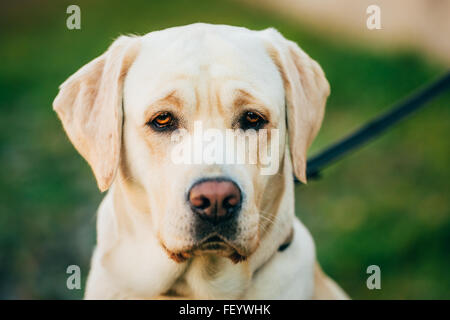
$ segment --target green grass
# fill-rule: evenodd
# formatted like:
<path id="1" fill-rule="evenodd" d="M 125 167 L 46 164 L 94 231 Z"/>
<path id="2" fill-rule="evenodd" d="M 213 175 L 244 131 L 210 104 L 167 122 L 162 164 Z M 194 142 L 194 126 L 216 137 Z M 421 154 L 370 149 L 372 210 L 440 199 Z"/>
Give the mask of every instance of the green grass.
<path id="1" fill-rule="evenodd" d="M 143 34 L 155 30 L 199 21 L 237 25 L 260 29 L 272 26 L 296 42 L 323 66 L 332 88 L 323 128 L 312 148 L 311 154 L 353 130 L 403 96 L 441 73 L 444 68 L 424 60 L 420 55 L 407 51 L 392 53 L 375 52 L 344 39 L 316 34 L 306 27 L 272 14 L 241 6 L 237 2 L 196 0 L 173 0 L 169 1 L 47 1 L 33 2 L 27 6 L 5 5 L 0 21 L 1 50 L 0 55 L 0 144 L 0 298 L 81 298 L 82 291 L 66 289 L 66 267 L 71 264 L 80 265 L 84 279 L 89 269 L 89 260 L 95 240 L 95 212 L 101 198 L 90 170 L 68 141 L 51 107 L 58 85 L 81 66 L 103 52 L 116 36 L 126 33 Z M 296 211 L 315 238 L 319 259 L 325 270 L 354 298 L 376 299 L 387 298 L 450 298 L 450 248 L 449 179 L 450 94 L 447 93 L 382 137 L 326 170 L 323 179 L 296 188 Z M 65 23 L 67 5 L 76 3 L 80 5 L 82 13 L 82 29 L 77 31 L 66 30 Z M 366 287 L 366 267 L 372 264 L 380 265 L 382 274 L 382 290 L 369 291 Z"/>

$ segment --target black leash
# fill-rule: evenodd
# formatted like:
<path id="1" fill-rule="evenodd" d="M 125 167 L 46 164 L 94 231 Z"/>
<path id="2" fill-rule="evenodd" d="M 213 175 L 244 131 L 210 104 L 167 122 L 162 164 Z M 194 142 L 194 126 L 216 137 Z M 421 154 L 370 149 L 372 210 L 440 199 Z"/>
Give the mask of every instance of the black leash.
<path id="1" fill-rule="evenodd" d="M 421 90 L 412 94 L 404 100 L 397 104 L 388 112 L 379 116 L 351 134 L 327 148 L 323 151 L 309 159 L 307 163 L 307 179 L 315 179 L 319 177 L 322 170 L 338 159 L 382 133 L 416 110 L 423 106 L 433 98 L 450 87 L 450 72 L 448 72 L 436 81 L 427 86 Z M 301 182 L 294 177 L 296 184 Z"/>

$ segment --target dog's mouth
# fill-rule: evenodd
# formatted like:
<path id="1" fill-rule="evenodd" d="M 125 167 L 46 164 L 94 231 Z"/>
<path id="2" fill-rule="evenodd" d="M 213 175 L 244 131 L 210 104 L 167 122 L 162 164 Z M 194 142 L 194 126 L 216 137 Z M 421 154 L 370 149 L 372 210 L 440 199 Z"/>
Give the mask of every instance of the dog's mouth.
<path id="1" fill-rule="evenodd" d="M 207 251 L 220 251 L 225 250 L 231 246 L 225 241 L 225 240 L 220 237 L 216 235 L 209 237 L 201 242 L 199 246 L 198 245 L 198 250 Z"/>
<path id="2" fill-rule="evenodd" d="M 183 262 L 195 256 L 199 256 L 207 254 L 212 254 L 229 258 L 233 263 L 238 263 L 246 260 L 247 256 L 241 253 L 241 251 L 233 243 L 226 239 L 217 235 L 212 235 L 202 240 L 197 244 L 193 247 L 188 250 L 176 253 L 172 252 L 164 247 L 168 254 L 170 258 L 177 262 Z"/>
<path id="3" fill-rule="evenodd" d="M 231 241 L 227 240 L 227 239 L 216 234 L 209 236 L 199 242 L 192 251 L 194 255 L 214 254 L 222 256 L 229 256 L 234 254 L 238 251 Z"/>

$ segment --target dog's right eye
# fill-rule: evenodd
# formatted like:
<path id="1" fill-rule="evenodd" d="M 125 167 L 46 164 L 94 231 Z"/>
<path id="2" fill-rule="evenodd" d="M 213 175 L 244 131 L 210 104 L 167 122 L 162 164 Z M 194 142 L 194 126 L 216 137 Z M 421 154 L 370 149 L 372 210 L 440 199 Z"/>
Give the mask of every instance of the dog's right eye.
<path id="1" fill-rule="evenodd" d="M 158 131 L 162 131 L 171 130 L 175 129 L 176 125 L 176 118 L 169 112 L 164 111 L 158 113 L 152 117 L 152 118 L 148 123 L 152 128 Z"/>

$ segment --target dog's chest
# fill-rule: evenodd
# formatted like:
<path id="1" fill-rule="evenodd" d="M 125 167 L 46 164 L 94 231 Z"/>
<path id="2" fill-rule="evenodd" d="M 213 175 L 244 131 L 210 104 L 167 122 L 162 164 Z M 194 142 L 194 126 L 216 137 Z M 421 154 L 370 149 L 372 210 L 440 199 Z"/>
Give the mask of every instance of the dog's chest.
<path id="1" fill-rule="evenodd" d="M 166 293 L 167 297 L 193 299 L 239 299 L 244 295 L 251 281 L 251 275 L 249 271 L 248 265 L 245 261 L 234 265 L 229 259 L 215 256 L 204 256 L 194 258 L 187 267 L 185 272 L 175 281 L 173 285 Z"/>

